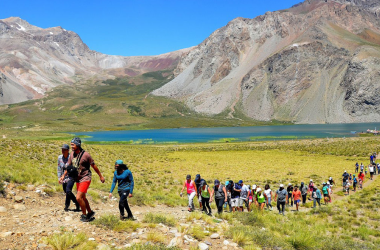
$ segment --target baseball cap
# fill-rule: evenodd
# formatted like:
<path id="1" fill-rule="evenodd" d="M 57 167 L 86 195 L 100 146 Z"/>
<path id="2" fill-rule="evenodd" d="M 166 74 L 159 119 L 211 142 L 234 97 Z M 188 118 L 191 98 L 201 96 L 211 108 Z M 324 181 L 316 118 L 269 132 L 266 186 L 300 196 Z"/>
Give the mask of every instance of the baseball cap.
<path id="1" fill-rule="evenodd" d="M 261 188 L 259 188 L 255 191 L 259 192 L 262 191 Z"/>
<path id="2" fill-rule="evenodd" d="M 191 178 L 191 175 L 187 175 L 186 178 L 188 180 L 192 179 Z"/>
<path id="3" fill-rule="evenodd" d="M 310 182 L 313 182 L 312 178 L 311 180 L 310 178 Z"/>
<path id="4" fill-rule="evenodd" d="M 257 187 L 258 186 L 254 185 L 253 184 L 252 189 L 256 189 Z"/>
<path id="5" fill-rule="evenodd" d="M 238 184 L 242 184 L 244 182 L 241 180 L 239 180 Z"/>
<path id="6" fill-rule="evenodd" d="M 326 185 L 326 182 L 321 183 L 324 185 Z"/>
<path id="7" fill-rule="evenodd" d="M 291 186 L 293 184 L 289 183 L 288 186 Z"/>
<path id="8" fill-rule="evenodd" d="M 115 165 L 119 165 L 123 164 L 123 161 L 119 159 L 119 161 L 118 159 L 115 163 Z"/>
<path id="9" fill-rule="evenodd" d="M 226 186 L 230 184 L 229 183 L 231 182 L 227 181 L 225 183 Z"/>
<path id="10" fill-rule="evenodd" d="M 216 179 L 214 182 L 214 185 L 220 185 L 220 181 Z"/>
<path id="11" fill-rule="evenodd" d="M 67 150 L 71 149 L 70 148 L 68 144 L 63 144 L 61 148 Z"/>
<path id="12" fill-rule="evenodd" d="M 346 171 L 345 169 L 344 173 L 348 172 Z"/>
<path id="13" fill-rule="evenodd" d="M 280 184 L 280 188 L 283 187 L 285 186 L 282 184 Z"/>

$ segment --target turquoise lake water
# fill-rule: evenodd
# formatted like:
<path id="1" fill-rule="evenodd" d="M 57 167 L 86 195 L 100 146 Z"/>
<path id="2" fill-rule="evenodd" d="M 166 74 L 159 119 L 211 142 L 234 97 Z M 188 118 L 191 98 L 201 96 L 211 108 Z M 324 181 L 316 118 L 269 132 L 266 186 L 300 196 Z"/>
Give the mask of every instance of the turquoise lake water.
<path id="1" fill-rule="evenodd" d="M 78 136 L 86 135 L 91 137 L 84 139 L 88 141 L 102 141 L 106 142 L 119 141 L 128 141 L 135 144 L 168 143 L 189 143 L 212 142 L 218 141 L 222 142 L 243 141 L 283 140 L 296 139 L 319 138 L 340 138 L 358 136 L 352 132 L 364 132 L 368 129 L 380 129 L 380 123 L 354 123 L 349 124 L 315 124 L 275 126 L 236 127 L 204 128 L 191 128 L 169 129 L 139 130 L 109 131 L 103 131 L 75 133 Z"/>

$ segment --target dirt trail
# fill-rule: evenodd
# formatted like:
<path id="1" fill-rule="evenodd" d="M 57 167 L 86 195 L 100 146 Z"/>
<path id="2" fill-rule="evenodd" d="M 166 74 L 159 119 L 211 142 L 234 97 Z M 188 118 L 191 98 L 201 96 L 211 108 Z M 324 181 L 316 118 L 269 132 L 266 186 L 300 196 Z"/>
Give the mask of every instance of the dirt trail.
<path id="1" fill-rule="evenodd" d="M 101 245 L 105 245 L 111 247 L 126 247 L 136 243 L 141 243 L 143 244 L 147 242 L 147 235 L 151 232 L 157 232 L 163 234 L 165 238 L 165 244 L 168 245 L 170 241 L 177 237 L 184 239 L 185 235 L 179 233 L 176 227 L 168 227 L 159 223 L 155 228 L 150 228 L 145 224 L 135 232 L 127 233 L 128 232 L 116 233 L 110 230 L 99 228 L 89 223 L 80 222 L 79 218 L 81 213 L 70 212 L 63 212 L 65 194 L 61 193 L 56 194 L 52 197 L 42 195 L 35 190 L 31 191 L 22 191 L 12 187 L 8 192 L 7 198 L 0 198 L 0 207 L 4 207 L 6 211 L 0 210 L 0 249 L 50 249 L 42 239 L 54 233 L 61 233 L 62 229 L 75 233 L 84 232 L 90 240 L 95 241 Z M 184 227 L 188 227 L 193 224 L 205 225 L 204 221 L 192 221 L 188 222 L 186 218 L 189 214 L 186 207 L 169 207 L 159 205 L 155 207 L 147 207 L 131 206 L 131 209 L 138 222 L 142 222 L 145 215 L 150 212 L 170 215 L 174 216 L 178 223 Z M 228 245 L 224 244 L 225 239 L 222 234 L 223 226 L 229 226 L 225 220 L 215 224 L 214 228 L 221 237 L 218 239 L 211 239 L 212 232 L 202 241 L 195 240 L 183 243 L 179 246 L 184 249 L 188 249 L 206 241 L 212 245 L 208 249 L 242 249 L 230 240 Z M 95 218 L 105 215 L 113 214 L 119 217 L 118 203 L 118 199 L 112 199 L 105 202 L 100 201 L 96 203 L 89 197 L 90 204 L 92 208 L 96 213 Z M 22 202 L 17 203 L 18 196 L 22 196 Z M 111 249 L 106 247 L 100 249 Z M 72 203 L 71 208 L 75 208 Z"/>

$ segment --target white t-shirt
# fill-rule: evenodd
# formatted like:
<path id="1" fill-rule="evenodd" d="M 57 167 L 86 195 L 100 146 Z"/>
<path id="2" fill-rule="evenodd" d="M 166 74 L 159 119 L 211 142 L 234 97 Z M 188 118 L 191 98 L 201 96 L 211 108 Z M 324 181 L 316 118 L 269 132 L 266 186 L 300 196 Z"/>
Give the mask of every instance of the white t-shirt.
<path id="1" fill-rule="evenodd" d="M 271 198 L 271 189 L 266 189 L 268 190 L 264 190 L 265 195 L 266 193 L 267 198 Z"/>
<path id="2" fill-rule="evenodd" d="M 374 167 L 373 166 L 369 166 L 369 172 L 374 172 Z"/>

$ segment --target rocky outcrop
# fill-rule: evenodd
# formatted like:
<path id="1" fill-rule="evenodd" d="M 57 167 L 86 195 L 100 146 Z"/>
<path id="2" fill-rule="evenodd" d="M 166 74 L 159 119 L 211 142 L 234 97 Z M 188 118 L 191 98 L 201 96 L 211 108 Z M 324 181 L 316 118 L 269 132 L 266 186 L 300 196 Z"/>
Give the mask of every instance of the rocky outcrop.
<path id="1" fill-rule="evenodd" d="M 94 77 L 100 79 L 104 79 L 128 75 L 132 76 L 147 72 L 161 70 L 171 69 L 175 68 L 183 51 L 177 51 L 157 56 L 140 56 L 128 57 L 107 55 L 91 50 L 87 46 L 76 33 L 66 30 L 61 27 L 56 27 L 44 29 L 34 26 L 19 18 L 15 17 L 0 20 L 0 72 L 5 75 L 7 80 L 3 84 L 3 96 L 0 100 L 0 104 L 13 103 L 44 96 L 46 91 L 60 84 L 70 84 L 75 82 L 79 79 L 83 79 Z"/>
<path id="2" fill-rule="evenodd" d="M 274 119 L 299 123 L 321 123 L 379 121 L 380 117 L 378 98 L 378 79 L 380 52 L 380 20 L 377 16 L 378 1 L 358 1 L 307 0 L 289 9 L 276 12 L 270 12 L 252 19 L 237 18 L 224 27 L 216 31 L 207 39 L 184 55 L 175 71 L 176 78 L 152 93 L 159 96 L 166 96 L 184 101 L 189 107 L 198 112 L 213 115 L 228 111 L 232 117 L 237 108 L 250 118 L 267 121 Z"/>

